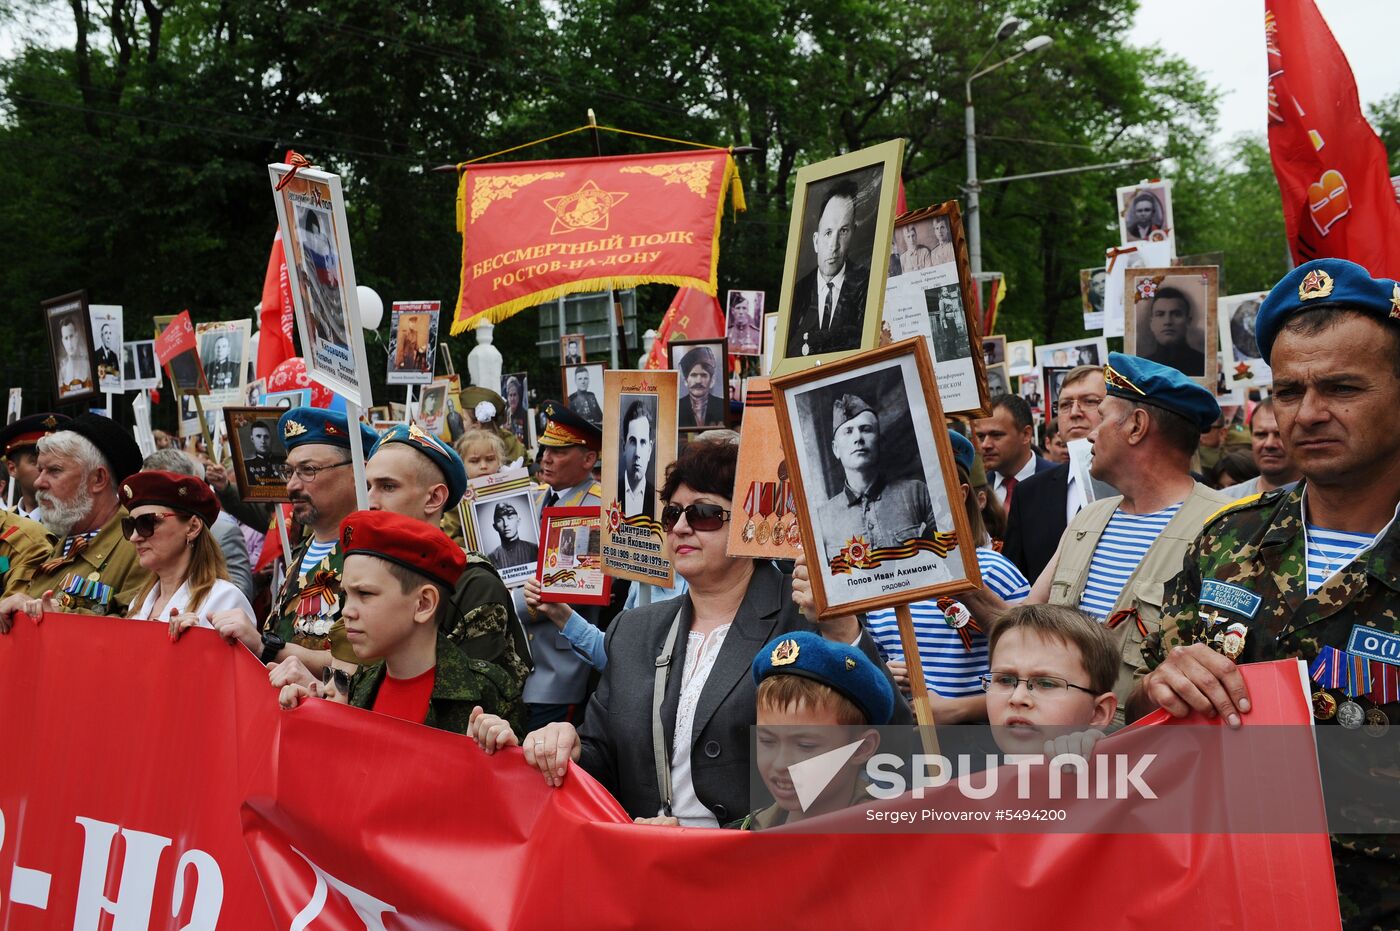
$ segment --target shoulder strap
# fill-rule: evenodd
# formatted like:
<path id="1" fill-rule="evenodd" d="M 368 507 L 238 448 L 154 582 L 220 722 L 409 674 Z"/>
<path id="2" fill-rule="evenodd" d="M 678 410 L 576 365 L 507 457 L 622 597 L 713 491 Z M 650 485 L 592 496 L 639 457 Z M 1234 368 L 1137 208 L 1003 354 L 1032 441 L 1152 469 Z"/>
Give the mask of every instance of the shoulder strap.
<path id="1" fill-rule="evenodd" d="M 671 816 L 672 789 L 670 765 L 661 712 L 668 683 L 670 666 L 679 628 L 681 609 L 678 605 L 661 652 L 656 659 L 654 681 L 652 715 L 652 726 L 653 748 L 659 794 L 664 815 Z"/>

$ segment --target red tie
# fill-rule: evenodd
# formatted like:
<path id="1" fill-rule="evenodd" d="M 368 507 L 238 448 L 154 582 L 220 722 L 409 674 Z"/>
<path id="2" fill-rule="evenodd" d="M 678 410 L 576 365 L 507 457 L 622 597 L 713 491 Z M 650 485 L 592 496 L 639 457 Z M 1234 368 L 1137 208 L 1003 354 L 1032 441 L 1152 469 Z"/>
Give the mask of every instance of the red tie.
<path id="1" fill-rule="evenodd" d="M 1017 484 L 1018 480 L 1015 476 L 1004 479 L 1003 484 L 1005 495 L 1003 506 L 1004 510 L 1009 514 L 1013 492 Z"/>

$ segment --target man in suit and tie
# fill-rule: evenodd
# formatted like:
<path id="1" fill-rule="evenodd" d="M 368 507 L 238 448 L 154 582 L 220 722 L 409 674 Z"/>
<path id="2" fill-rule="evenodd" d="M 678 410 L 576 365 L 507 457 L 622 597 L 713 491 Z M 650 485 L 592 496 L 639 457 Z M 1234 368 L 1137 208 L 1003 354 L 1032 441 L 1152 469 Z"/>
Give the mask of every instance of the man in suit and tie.
<path id="1" fill-rule="evenodd" d="M 855 209 L 859 189 L 852 180 L 844 180 L 833 185 L 822 200 L 817 228 L 813 234 L 813 247 L 817 257 L 817 267 L 798 281 L 794 291 L 787 343 L 787 356 L 795 357 L 859 349 L 863 333 L 870 266 L 850 263 L 848 253 L 855 231 Z"/>
<path id="2" fill-rule="evenodd" d="M 1035 580 L 1051 560 L 1069 522 L 1091 499 L 1081 482 L 1083 476 L 1075 476 L 1067 462 L 1029 477 L 1017 487 L 1008 511 L 1008 523 L 1003 552 L 1030 580 Z M 1065 442 L 1085 438 L 1098 426 L 1101 419 L 1100 406 L 1107 392 L 1102 366 L 1078 366 L 1065 375 L 1058 404 L 1058 425 Z M 1117 493 L 1105 485 L 1095 489 L 1094 499 Z"/>
<path id="3" fill-rule="evenodd" d="M 621 442 L 617 501 L 623 505 L 623 517 L 642 515 L 650 518 L 655 516 L 655 415 L 648 402 L 655 403 L 651 398 L 643 397 L 632 401 L 625 410 L 621 423 L 623 430 Z"/>
<path id="4" fill-rule="evenodd" d="M 1020 482 L 1039 472 L 1052 468 L 1054 464 L 1040 456 L 1033 450 L 1034 426 L 1030 408 L 1024 399 L 1014 395 L 1000 394 L 992 399 L 992 416 L 974 421 L 973 428 L 986 470 L 993 479 L 995 495 L 1004 508 L 1009 507 Z"/>

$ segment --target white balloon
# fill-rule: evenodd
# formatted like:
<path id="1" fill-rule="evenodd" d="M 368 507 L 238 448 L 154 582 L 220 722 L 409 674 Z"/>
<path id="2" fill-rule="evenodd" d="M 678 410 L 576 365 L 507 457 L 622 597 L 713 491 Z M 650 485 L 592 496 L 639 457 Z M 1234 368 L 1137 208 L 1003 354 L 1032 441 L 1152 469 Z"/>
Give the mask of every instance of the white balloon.
<path id="1" fill-rule="evenodd" d="M 362 327 L 367 330 L 376 330 L 383 318 L 384 307 L 382 299 L 373 289 L 363 285 L 357 285 L 357 291 Z"/>

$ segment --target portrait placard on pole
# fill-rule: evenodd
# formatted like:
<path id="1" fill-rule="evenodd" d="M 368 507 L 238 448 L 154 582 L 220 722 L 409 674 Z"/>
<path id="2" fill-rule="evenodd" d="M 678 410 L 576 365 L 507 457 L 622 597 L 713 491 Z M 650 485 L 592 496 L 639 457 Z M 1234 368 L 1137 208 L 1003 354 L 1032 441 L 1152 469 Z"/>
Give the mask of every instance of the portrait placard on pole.
<path id="1" fill-rule="evenodd" d="M 659 478 L 662 466 L 675 460 L 677 451 L 677 372 L 620 370 L 604 372 L 603 487 L 603 565 L 607 574 L 669 588 L 674 583 L 674 570 L 660 521 Z"/>

